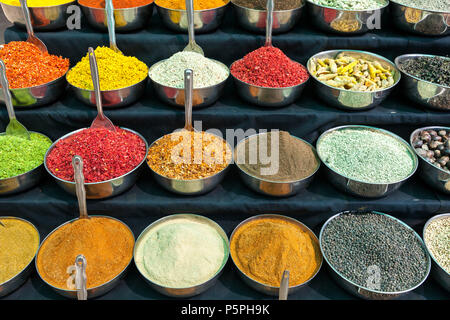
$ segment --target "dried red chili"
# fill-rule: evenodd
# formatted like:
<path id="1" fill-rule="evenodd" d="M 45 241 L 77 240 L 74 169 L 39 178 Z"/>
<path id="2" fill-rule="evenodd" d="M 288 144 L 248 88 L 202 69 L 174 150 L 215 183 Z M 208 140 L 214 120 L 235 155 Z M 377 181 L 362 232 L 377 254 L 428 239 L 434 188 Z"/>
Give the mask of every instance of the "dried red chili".
<path id="1" fill-rule="evenodd" d="M 131 171 L 141 163 L 146 155 L 146 149 L 145 142 L 137 135 L 123 129 L 117 128 L 116 132 L 100 128 L 94 129 L 85 129 L 65 139 L 59 141 L 48 155 L 47 162 L 47 166 L 52 173 L 59 178 L 68 181 L 74 181 L 74 174 L 72 164 L 72 158 L 76 155 L 83 157 L 84 166 L 83 171 L 85 178 L 85 182 L 89 183 L 105 181 L 119 177 Z"/>
<path id="2" fill-rule="evenodd" d="M 153 2 L 153 0 L 112 0 L 113 6 L 115 9 L 130 8 L 142 6 L 149 4 Z M 78 2 L 82 5 L 90 7 L 99 8 L 105 8 L 105 0 L 81 0 Z"/>
<path id="3" fill-rule="evenodd" d="M 277 88 L 294 86 L 305 82 L 309 77 L 307 69 L 303 66 L 287 57 L 280 49 L 273 47 L 266 47 L 264 46 L 248 54 L 233 64 L 231 68 L 231 72 L 233 76 L 242 81 L 256 86 Z"/>

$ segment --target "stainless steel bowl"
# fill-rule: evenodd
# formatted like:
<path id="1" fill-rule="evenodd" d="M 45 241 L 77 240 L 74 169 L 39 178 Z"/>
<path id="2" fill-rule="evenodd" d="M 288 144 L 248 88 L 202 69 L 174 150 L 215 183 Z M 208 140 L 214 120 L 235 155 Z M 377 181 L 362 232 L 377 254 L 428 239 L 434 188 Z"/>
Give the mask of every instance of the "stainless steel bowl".
<path id="1" fill-rule="evenodd" d="M 308 1 L 309 12 L 315 26 L 324 31 L 346 35 L 357 34 L 362 34 L 374 29 L 376 26 L 371 26 L 371 18 L 376 14 L 380 16 L 380 20 L 381 22 L 381 17 L 389 3 L 387 0 L 385 6 L 371 10 L 345 10 L 321 5 L 314 3 L 310 0 L 306 0 Z"/>
<path id="2" fill-rule="evenodd" d="M 423 236 L 425 245 L 431 258 L 432 267 L 431 268 L 431 273 L 435 280 L 446 290 L 450 293 L 450 275 L 436 260 L 432 253 L 428 248 L 427 244 L 425 240 L 425 233 L 429 225 L 434 221 L 445 218 L 450 218 L 450 213 L 443 214 L 437 215 L 428 220 L 425 225 L 423 231 Z"/>
<path id="3" fill-rule="evenodd" d="M 382 215 L 387 217 L 404 226 L 413 232 L 419 241 L 427 257 L 427 270 L 423 279 L 415 286 L 406 290 L 397 292 L 385 292 L 372 289 L 359 285 L 348 279 L 332 266 L 324 252 L 322 244 L 323 233 L 330 221 L 344 214 L 353 213 L 358 213 L 358 211 L 346 211 L 337 214 L 328 219 L 322 227 L 319 235 L 320 247 L 323 257 L 327 264 L 332 277 L 339 285 L 350 293 L 360 298 L 370 300 L 384 300 L 397 299 L 421 286 L 427 280 L 431 267 L 431 261 L 424 243 L 421 237 L 410 227 L 402 221 L 394 217 L 384 213 L 373 211 L 371 213 Z"/>
<path id="4" fill-rule="evenodd" d="M 222 273 L 229 257 L 229 245 L 228 238 L 225 232 L 217 223 L 210 219 L 203 216 L 191 214 L 176 214 L 174 215 L 167 216 L 156 221 L 151 224 L 146 228 L 144 230 L 137 239 L 134 251 L 134 261 L 137 269 L 145 280 L 153 289 L 162 294 L 170 297 L 181 298 L 189 298 L 200 294 L 213 287 Z M 220 268 L 212 278 L 205 282 L 192 287 L 180 288 L 174 288 L 166 287 L 154 282 L 143 275 L 145 274 L 140 270 L 140 266 L 136 261 L 136 253 L 145 234 L 157 226 L 168 221 L 179 219 L 183 218 L 195 219 L 210 226 L 216 230 L 222 238 L 227 247 L 227 252 L 225 253 L 224 260 Z"/>
<path id="5" fill-rule="evenodd" d="M 230 247 L 233 240 L 233 238 L 236 232 L 244 225 L 249 222 L 262 219 L 278 219 L 287 221 L 296 225 L 300 227 L 302 231 L 310 235 L 311 238 L 314 242 L 318 251 L 320 250 L 319 241 L 313 231 L 308 228 L 307 226 L 295 219 L 286 216 L 273 214 L 264 214 L 251 217 L 247 219 L 242 222 L 235 228 L 230 237 Z M 231 258 L 242 280 L 249 286 L 255 290 L 264 294 L 272 296 L 278 296 L 279 292 L 279 287 L 272 286 L 262 283 L 251 278 L 238 268 L 232 253 Z M 310 279 L 301 284 L 294 286 L 290 286 L 288 292 L 289 295 L 293 294 L 313 280 L 320 270 L 322 265 L 323 259 L 322 255 L 320 254 L 321 261 L 315 273 L 311 277 Z"/>
<path id="6" fill-rule="evenodd" d="M 145 155 L 143 159 L 138 166 L 129 172 L 119 177 L 110 180 L 94 183 L 85 183 L 86 195 L 86 199 L 103 199 L 116 196 L 130 189 L 136 182 L 142 169 L 142 164 L 147 160 Z M 72 195 L 76 196 L 75 182 L 63 180 L 55 176 L 47 166 L 47 160 L 48 156 L 52 150 L 59 141 L 67 138 L 87 128 L 83 128 L 65 135 L 54 142 L 45 155 L 44 166 L 48 173 L 55 179 L 57 184 L 64 190 Z M 148 144 L 144 137 L 138 133 L 132 130 L 125 128 L 121 128 L 139 136 L 144 142 L 146 146 L 146 155 L 148 152 Z"/>
<path id="7" fill-rule="evenodd" d="M 163 102 L 176 107 L 180 107 L 184 108 L 185 101 L 185 97 L 184 88 L 182 89 L 167 86 L 159 83 L 155 81 L 151 78 L 151 74 L 152 70 L 162 63 L 167 60 L 162 60 L 151 67 L 149 71 L 149 78 L 150 78 L 157 95 Z M 212 105 L 219 99 L 223 92 L 228 78 L 215 85 L 209 87 L 201 88 L 193 88 L 193 107 L 200 108 Z M 227 70 L 229 71 L 228 67 L 219 61 L 213 59 L 209 59 L 217 63 Z"/>
<path id="8" fill-rule="evenodd" d="M 326 131 L 320 136 L 316 144 L 318 155 L 321 160 L 324 164 L 329 181 L 338 189 L 349 194 L 365 198 L 381 198 L 395 191 L 412 176 L 413 176 L 417 169 L 418 165 L 418 160 L 415 153 L 408 143 L 398 136 L 386 130 L 368 126 L 356 125 L 346 125 L 333 128 Z M 404 145 L 408 150 L 414 162 L 414 168 L 410 174 L 401 181 L 385 184 L 381 184 L 369 183 L 349 178 L 341 174 L 330 167 L 328 165 L 320 155 L 319 147 L 321 142 L 325 136 L 335 131 L 343 130 L 346 129 L 365 129 L 380 133 L 394 138 Z"/>
<path id="9" fill-rule="evenodd" d="M 153 11 L 153 2 L 149 4 L 130 8 L 114 9 L 115 29 L 118 32 L 126 32 L 144 28 L 151 18 Z M 96 8 L 87 6 L 79 3 L 84 15 L 91 26 L 104 32 L 108 31 L 106 11 L 104 8 Z"/>
<path id="10" fill-rule="evenodd" d="M 397 57 L 395 60 L 396 67 L 402 72 L 403 77 L 402 84 L 404 92 L 412 101 L 422 105 L 423 106 L 430 109 L 442 111 L 450 111 L 450 86 L 441 85 L 423 80 L 407 73 L 400 67 L 405 60 L 416 59 L 423 57 L 436 57 L 432 55 L 416 54 L 408 54 Z M 440 57 L 441 58 L 450 60 L 450 58 Z"/>
<path id="11" fill-rule="evenodd" d="M 14 291 L 24 284 L 33 270 L 33 262 L 36 256 L 38 250 L 37 249 L 33 257 L 25 268 L 12 278 L 3 283 L 0 283 L 0 297 L 6 296 Z M 24 219 L 16 217 L 4 216 L 0 216 L 0 219 L 15 219 L 23 221 L 27 223 L 33 227 L 36 231 L 38 236 L 38 244 L 40 244 L 40 235 L 38 229 L 30 222 Z"/>
<path id="12" fill-rule="evenodd" d="M 0 196 L 10 195 L 22 192 L 36 186 L 40 181 L 44 174 L 44 163 L 35 168 L 27 172 L 20 175 L 4 179 L 0 179 Z M 52 140 L 45 135 L 36 132 L 30 131 L 30 133 L 36 133 L 47 138 L 50 142 Z M 4 135 L 6 133 L 0 133 L 0 135 Z"/>
<path id="13" fill-rule="evenodd" d="M 243 148 L 245 142 L 249 139 L 256 136 L 261 135 L 260 133 L 249 137 L 241 141 L 235 148 L 234 161 L 239 169 L 239 172 L 242 179 L 247 186 L 254 191 L 262 194 L 277 197 L 286 197 L 294 195 L 306 188 L 307 188 L 313 179 L 315 174 L 320 169 L 320 160 L 314 147 L 310 144 L 302 139 L 294 137 L 310 146 L 316 157 L 318 163 L 317 167 L 311 175 L 303 179 L 289 182 L 280 182 L 259 178 L 248 173 L 241 168 L 238 163 L 238 156 L 240 148 Z"/>
<path id="14" fill-rule="evenodd" d="M 250 31 L 257 33 L 265 34 L 266 30 L 266 21 L 267 15 L 266 10 L 257 10 L 244 7 L 236 4 L 232 1 L 234 10 L 236 13 L 236 17 L 239 24 L 244 28 Z M 274 11 L 273 18 L 273 26 L 272 33 L 274 34 L 286 32 L 292 29 L 297 24 L 301 17 L 305 3 L 301 7 L 289 10 L 282 10 Z"/>
<path id="15" fill-rule="evenodd" d="M 112 290 L 124 278 L 133 258 L 131 258 L 126 267 L 115 277 L 111 280 L 99 286 L 87 289 L 87 298 L 92 299 L 103 295 Z M 56 292 L 64 297 L 71 299 L 77 299 L 77 291 L 75 290 L 64 289 L 56 287 L 44 280 L 39 271 L 39 270 L 36 257 L 35 261 L 35 267 L 39 276 L 41 280 L 49 286 Z M 69 221 L 61 225 L 48 234 L 42 242 L 37 252 L 37 257 L 43 245 L 50 236 L 56 231 L 62 227 L 79 219 L 80 218 L 76 218 Z M 123 222 L 115 218 L 107 216 L 99 215 L 90 215 L 90 217 L 98 217 L 107 218 L 118 222 L 125 226 L 130 232 L 133 237 L 134 242 L 135 240 L 134 234 L 131 229 Z M 89 263 L 89 261 L 86 262 Z"/>
<path id="16" fill-rule="evenodd" d="M 450 127 L 424 127 L 416 130 L 411 134 L 410 139 L 410 143 L 412 148 L 420 160 L 419 173 L 420 177 L 430 186 L 435 189 L 445 193 L 450 194 L 450 172 L 444 170 L 435 166 L 424 158 L 418 154 L 413 146 L 413 140 L 418 136 L 421 131 L 428 130 L 438 130 L 442 129 L 450 131 Z"/>
<path id="17" fill-rule="evenodd" d="M 29 7 L 32 26 L 35 31 L 48 31 L 60 29 L 66 27 L 66 23 L 69 16 L 67 12 L 68 7 L 76 4 L 76 1 L 72 1 L 64 4 L 54 6 L 36 7 Z M 25 29 L 25 20 L 22 11 L 21 6 L 14 6 L 1 3 L 1 6 L 6 17 L 10 22 L 21 28 Z"/>
<path id="18" fill-rule="evenodd" d="M 406 6 L 396 2 L 395 0 L 391 0 L 390 8 L 395 25 L 400 29 L 424 36 L 444 36 L 450 34 L 450 12 L 443 12 L 427 10 Z"/>
<path id="19" fill-rule="evenodd" d="M 194 29 L 196 34 L 211 32 L 218 28 L 223 21 L 228 3 L 223 6 L 217 8 L 202 10 L 194 10 Z M 171 30 L 178 32 L 186 32 L 187 34 L 188 28 L 187 15 L 186 10 L 164 8 L 155 3 L 159 15 L 164 25 Z"/>
<path id="20" fill-rule="evenodd" d="M 366 51 L 350 50 L 344 50 L 332 50 L 321 52 L 310 58 L 307 64 L 307 67 L 315 83 L 317 94 L 324 102 L 338 108 L 345 110 L 359 111 L 372 109 L 384 101 L 401 79 L 401 74 L 394 63 L 383 57 Z M 319 80 L 311 73 L 311 64 L 314 59 L 336 58 L 340 54 L 344 54 L 358 58 L 363 58 L 373 61 L 377 61 L 383 66 L 389 66 L 392 71 L 393 69 L 394 84 L 390 87 L 371 92 L 354 91 L 337 88 L 330 86 Z"/>

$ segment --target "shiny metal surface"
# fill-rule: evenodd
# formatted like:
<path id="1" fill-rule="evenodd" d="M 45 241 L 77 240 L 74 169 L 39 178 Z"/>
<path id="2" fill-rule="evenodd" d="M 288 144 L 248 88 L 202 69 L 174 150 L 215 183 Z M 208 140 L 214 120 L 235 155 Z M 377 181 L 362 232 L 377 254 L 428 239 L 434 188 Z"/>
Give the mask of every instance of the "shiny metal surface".
<path id="1" fill-rule="evenodd" d="M 408 143 L 398 136 L 386 130 L 368 126 L 356 125 L 347 125 L 333 128 L 326 131 L 318 138 L 316 145 L 318 155 L 324 165 L 328 179 L 337 189 L 355 196 L 366 198 L 379 198 L 384 197 L 395 191 L 412 176 L 413 176 L 417 169 L 418 165 L 418 160 L 415 153 Z M 408 176 L 402 180 L 397 182 L 386 184 L 382 184 L 368 183 L 349 178 L 342 175 L 340 173 L 329 167 L 320 154 L 320 144 L 324 137 L 332 132 L 347 129 L 366 129 L 386 135 L 394 138 L 404 145 L 408 150 L 414 162 L 414 168 Z"/>
<path id="2" fill-rule="evenodd" d="M 0 297 L 6 296 L 11 293 L 17 289 L 22 285 L 23 285 L 33 271 L 34 264 L 33 263 L 36 256 L 38 250 L 36 250 L 35 254 L 27 266 L 20 272 L 12 278 L 3 283 L 0 283 Z M 16 217 L 4 216 L 0 216 L 0 220 L 3 219 L 15 219 L 23 221 L 31 225 L 36 231 L 38 235 L 38 242 L 40 245 L 40 235 L 38 229 L 30 222 L 24 219 Z"/>
<path id="3" fill-rule="evenodd" d="M 437 215 L 429 219 L 426 223 L 423 229 L 423 233 L 422 233 L 425 245 L 431 258 L 432 267 L 431 268 L 431 274 L 436 281 L 446 290 L 450 293 L 450 275 L 437 261 L 434 257 L 431 251 L 429 250 L 425 240 L 425 233 L 430 223 L 437 220 L 445 218 L 450 218 L 450 213 L 443 214 Z"/>
<path id="4" fill-rule="evenodd" d="M 251 138 L 261 134 L 253 135 L 239 142 L 235 149 L 234 157 L 234 161 L 239 170 L 240 175 L 245 184 L 254 191 L 262 194 L 277 197 L 288 197 L 296 194 L 309 186 L 320 166 L 320 160 L 314 147 L 310 144 L 302 139 L 295 137 L 310 146 L 316 157 L 318 163 L 317 167 L 310 176 L 300 180 L 289 182 L 278 182 L 256 177 L 244 171 L 238 164 L 238 156 L 240 148 L 243 148 L 246 141 Z"/>
<path id="5" fill-rule="evenodd" d="M 148 23 L 151 18 L 153 11 L 153 2 L 147 5 L 132 8 L 114 9 L 115 29 L 118 32 L 126 32 L 144 28 Z M 95 28 L 104 32 L 108 32 L 106 10 L 103 8 L 94 8 L 79 4 L 85 17 L 90 25 Z"/>
<path id="6" fill-rule="evenodd" d="M 419 155 L 415 150 L 413 146 L 413 140 L 418 136 L 421 131 L 426 130 L 435 130 L 442 129 L 450 131 L 450 127 L 424 127 L 416 130 L 411 134 L 410 139 L 410 143 L 412 148 L 420 160 L 419 171 L 419 176 L 430 186 L 435 189 L 445 193 L 450 194 L 450 172 L 444 170 L 435 166 Z"/>
<path id="7" fill-rule="evenodd" d="M 427 271 L 423 279 L 415 286 L 406 290 L 397 292 L 384 292 L 370 289 L 359 285 L 346 278 L 330 264 L 323 250 L 322 243 L 323 233 L 330 221 L 346 213 L 358 213 L 358 211 L 346 211 L 337 214 L 328 219 L 322 227 L 319 236 L 320 247 L 323 257 L 327 264 L 332 278 L 343 288 L 353 295 L 366 300 L 384 300 L 397 299 L 421 286 L 427 280 L 431 267 L 431 259 L 427 253 Z M 414 233 L 418 240 L 419 240 L 424 251 L 427 252 L 426 246 L 420 236 L 410 227 L 402 221 L 394 217 L 381 212 L 371 211 L 373 213 L 383 215 L 406 227 Z"/>
<path id="8" fill-rule="evenodd" d="M 383 57 L 366 51 L 350 50 L 329 50 L 316 54 L 308 60 L 307 67 L 315 84 L 317 95 L 326 103 L 332 106 L 345 110 L 359 111 L 372 109 L 385 100 L 399 82 L 401 78 L 401 74 L 394 63 Z M 319 80 L 311 74 L 311 65 L 313 60 L 318 58 L 322 59 L 329 58 L 335 58 L 340 54 L 344 54 L 358 58 L 363 58 L 373 61 L 377 61 L 383 66 L 389 66 L 394 72 L 394 83 L 391 87 L 371 92 L 354 91 L 336 88 L 328 85 Z"/>
<path id="9" fill-rule="evenodd" d="M 126 191 L 134 185 L 137 180 L 142 169 L 142 165 L 146 160 L 146 156 L 145 154 L 144 158 L 138 166 L 131 171 L 124 175 L 107 181 L 95 183 L 85 183 L 86 195 L 86 199 L 103 199 L 116 196 Z M 45 155 L 44 166 L 48 173 L 55 179 L 57 184 L 64 190 L 72 195 L 76 196 L 75 182 L 63 180 L 57 177 L 51 172 L 47 166 L 47 158 L 54 146 L 61 140 L 73 135 L 82 130 L 87 128 L 83 128 L 65 135 L 54 142 Z M 138 133 L 132 130 L 125 128 L 121 128 L 137 135 L 145 142 L 146 148 L 146 154 L 148 153 L 148 144 L 144 137 Z"/>
<path id="10" fill-rule="evenodd" d="M 372 17 L 377 13 L 381 17 L 389 3 L 389 1 L 387 1 L 385 6 L 375 10 L 346 10 L 329 7 L 316 4 L 309 0 L 305 0 L 308 2 L 308 10 L 314 25 L 325 32 L 329 32 L 348 35 L 349 34 L 362 34 L 371 30 Z"/>
<path id="11" fill-rule="evenodd" d="M 204 10 L 194 10 L 194 29 L 196 34 L 205 33 L 213 31 L 219 27 L 223 21 L 228 3 L 224 5 L 224 6 L 212 9 Z M 170 9 L 159 6 L 155 4 L 159 15 L 164 25 L 173 31 L 187 33 L 188 31 L 188 22 L 186 10 Z"/>
<path id="12" fill-rule="evenodd" d="M 391 0 L 390 3 L 390 9 L 394 23 L 400 29 L 424 36 L 444 36 L 450 34 L 450 12 L 443 12 L 424 10 L 403 5 Z"/>
<path id="13" fill-rule="evenodd" d="M 225 232 L 217 223 L 210 219 L 203 216 L 192 214 L 177 214 L 173 215 L 167 216 L 156 221 L 151 224 L 146 228 L 144 230 L 137 239 L 134 251 L 134 261 L 137 269 L 141 275 L 145 280 L 153 289 L 162 294 L 170 297 L 181 298 L 189 298 L 200 294 L 213 287 L 222 273 L 225 266 L 229 258 L 230 252 L 230 247 L 228 238 Z M 217 231 L 223 239 L 227 246 L 227 251 L 225 255 L 223 263 L 221 267 L 211 279 L 201 284 L 192 287 L 180 288 L 172 288 L 163 286 L 152 281 L 146 277 L 144 275 L 140 269 L 140 265 L 136 261 L 136 253 L 141 242 L 146 233 L 157 226 L 168 221 L 179 219 L 183 218 L 195 219 L 202 223 L 206 223 Z"/>
<path id="14" fill-rule="evenodd" d="M 103 295 L 112 290 L 124 278 L 133 258 L 131 258 L 127 265 L 116 277 L 109 281 L 99 286 L 87 289 L 88 299 L 92 299 Z M 45 281 L 41 275 L 38 268 L 36 258 L 35 260 L 35 268 L 40 279 L 50 287 L 56 292 L 64 297 L 71 299 L 77 299 L 77 290 L 71 290 L 59 288 L 52 285 Z M 49 237 L 56 231 L 62 227 L 79 219 L 80 218 L 76 218 L 69 221 L 61 225 L 48 234 L 46 238 L 42 242 L 36 254 L 39 255 L 39 251 L 41 250 L 42 246 Z M 130 232 L 133 237 L 133 240 L 135 240 L 134 234 L 130 228 L 125 223 L 118 219 L 112 217 L 100 215 L 90 215 L 90 217 L 99 217 L 106 218 L 117 221 L 126 227 Z M 89 261 L 86 262 L 89 264 Z"/>
<path id="15" fill-rule="evenodd" d="M 264 214 L 251 217 L 245 220 L 238 225 L 233 231 L 230 237 L 230 246 L 233 241 L 233 238 L 238 229 L 247 223 L 253 221 L 261 219 L 279 219 L 287 221 L 296 225 L 300 227 L 303 231 L 309 235 L 314 242 L 318 251 L 320 251 L 319 241 L 314 232 L 305 225 L 297 220 L 286 216 L 273 214 Z M 231 258 L 236 269 L 242 280 L 249 286 L 255 290 L 264 294 L 278 297 L 279 293 L 279 287 L 275 287 L 264 284 L 253 279 L 248 276 L 242 271 L 238 267 L 231 253 Z M 323 262 L 323 258 L 320 253 L 321 260 L 319 265 L 316 271 L 309 280 L 301 284 L 294 286 L 290 286 L 288 292 L 289 295 L 293 294 L 313 280 L 320 270 Z"/>
<path id="16" fill-rule="evenodd" d="M 29 7 L 32 25 L 35 31 L 48 31 L 60 29 L 66 27 L 66 22 L 68 17 L 67 10 L 68 7 L 76 4 L 76 0 L 68 3 L 54 6 L 38 7 Z M 20 6 L 14 6 L 1 3 L 1 6 L 6 17 L 10 22 L 21 28 L 25 29 L 25 20 Z"/>
<path id="17" fill-rule="evenodd" d="M 413 101 L 427 108 L 442 111 L 450 111 L 450 87 L 433 83 L 428 81 L 426 81 L 409 74 L 402 70 L 401 65 L 405 60 L 413 59 L 417 59 L 421 57 L 436 57 L 432 55 L 416 54 L 408 54 L 397 57 L 395 60 L 396 67 L 402 72 L 403 77 L 402 84 L 403 90 L 408 97 Z M 450 60 L 450 58 L 442 57 L 441 58 Z"/>
<path id="18" fill-rule="evenodd" d="M 256 10 L 240 6 L 232 2 L 238 23 L 244 28 L 252 32 L 264 34 L 266 31 L 266 22 L 267 14 L 265 10 Z M 289 31 L 297 24 L 301 17 L 305 4 L 305 3 L 300 7 L 292 10 L 274 11 L 273 18 L 273 26 L 272 30 L 273 34 L 281 33 Z"/>
<path id="19" fill-rule="evenodd" d="M 41 179 L 44 175 L 44 163 L 35 168 L 27 172 L 17 176 L 4 179 L 0 179 L 0 196 L 9 195 L 22 192 L 31 188 L 37 186 Z M 37 134 L 47 137 L 51 142 L 51 139 L 44 135 L 40 133 Z M 30 133 L 37 133 L 37 132 L 30 131 Z M 4 135 L 6 133 L 0 133 L 0 135 Z"/>

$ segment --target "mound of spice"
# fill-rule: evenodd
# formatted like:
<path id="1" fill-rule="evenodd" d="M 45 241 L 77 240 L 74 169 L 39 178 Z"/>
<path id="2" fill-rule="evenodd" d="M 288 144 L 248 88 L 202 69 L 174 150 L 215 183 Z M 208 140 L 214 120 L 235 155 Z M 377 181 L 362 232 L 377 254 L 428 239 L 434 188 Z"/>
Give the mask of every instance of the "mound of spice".
<path id="1" fill-rule="evenodd" d="M 149 230 L 143 235 L 136 249 L 135 262 L 142 275 L 151 281 L 162 286 L 173 288 L 187 288 L 201 284 L 213 278 L 227 261 L 228 253 L 228 246 L 226 242 L 213 226 L 202 219 L 181 217 L 160 224 Z"/>
<path id="2" fill-rule="evenodd" d="M 86 272 L 88 289 L 104 284 L 119 275 L 127 266 L 133 257 L 134 237 L 130 230 L 122 222 L 106 217 L 90 217 L 86 219 L 78 219 L 58 228 L 43 242 L 37 255 L 36 262 L 38 271 L 43 280 L 56 288 L 74 290 L 69 279 L 74 276 L 68 273 L 68 267 L 73 266 L 77 255 L 83 254 L 87 261 Z"/>
<path id="3" fill-rule="evenodd" d="M 414 148 L 418 155 L 419 155 L 432 164 L 437 167 L 445 170 L 450 172 L 450 131 L 443 129 L 439 130 L 426 130 L 422 131 L 413 139 L 412 143 Z"/>
<path id="4" fill-rule="evenodd" d="M 17 275 L 27 267 L 34 258 L 39 246 L 39 233 L 31 224 L 23 220 L 14 218 L 0 218 L 0 222 L 4 225 L 0 225 L 0 284 L 4 283 Z"/>
<path id="5" fill-rule="evenodd" d="M 414 171 L 414 159 L 406 144 L 383 132 L 364 128 L 347 128 L 345 129 L 337 130 L 325 135 L 317 146 L 317 151 L 322 161 L 333 170 L 346 177 L 352 179 L 367 183 L 382 184 L 387 184 L 401 181 L 409 176 Z"/>
<path id="6" fill-rule="evenodd" d="M 231 150 L 226 141 L 212 134 L 205 132 L 193 132 L 182 130 L 163 137 L 153 144 L 149 151 L 147 158 L 148 165 L 158 174 L 168 178 L 180 180 L 193 180 L 200 179 L 212 176 L 220 172 L 226 168 L 231 160 Z"/>
<path id="7" fill-rule="evenodd" d="M 385 215 L 373 213 L 349 213 L 340 215 L 330 221 L 323 230 L 321 240 L 322 253 L 332 267 L 347 279 L 367 289 L 370 279 L 370 275 L 375 273 L 381 277 L 378 283 L 370 283 L 375 291 L 390 292 L 397 292 L 411 289 L 419 284 L 427 274 L 428 264 L 428 256 L 424 249 L 420 240 L 414 231 L 390 217 Z"/>
<path id="8" fill-rule="evenodd" d="M 86 183 L 92 183 L 105 181 L 120 177 L 128 173 L 137 167 L 144 160 L 146 153 L 146 146 L 144 141 L 137 135 L 129 131 L 116 127 L 116 133 L 105 128 L 84 129 L 66 138 L 59 141 L 50 152 L 47 158 L 47 167 L 56 177 L 68 181 L 74 181 L 74 173 L 72 165 L 72 158 L 76 155 L 82 157 L 84 163 L 83 170 Z"/>
<path id="9" fill-rule="evenodd" d="M 276 11 L 289 10 L 295 9 L 300 7 L 304 4 L 304 0 L 274 0 L 274 10 Z M 233 3 L 239 6 L 241 6 L 247 8 L 258 10 L 266 10 L 267 6 L 267 0 L 232 0 Z"/>
<path id="10" fill-rule="evenodd" d="M 100 89 L 104 91 L 120 89 L 134 85 L 142 81 L 147 77 L 148 69 L 147 65 L 136 58 L 131 56 L 126 56 L 116 52 L 107 47 L 96 47 L 95 54 L 97 62 L 99 75 Z M 67 77 L 68 82 L 74 86 L 83 89 L 90 90 L 94 90 L 90 69 L 89 55 L 87 55 L 68 72 Z"/>
<path id="11" fill-rule="evenodd" d="M 64 4 L 76 1 L 74 0 L 27 0 L 27 6 L 30 7 L 42 7 L 55 6 Z M 18 0 L 0 0 L 0 2 L 8 5 L 19 6 L 20 6 L 20 1 Z"/>
<path id="12" fill-rule="evenodd" d="M 437 11 L 444 12 L 450 12 L 450 2 L 447 0 L 391 0 L 394 2 L 402 5 L 411 7 L 423 10 Z"/>
<path id="13" fill-rule="evenodd" d="M 424 233 L 424 239 L 428 249 L 431 253 L 434 258 L 438 263 L 446 272 L 450 274 L 450 217 L 444 215 L 444 217 L 433 220 L 427 227 Z"/>
<path id="14" fill-rule="evenodd" d="M 316 240 L 314 239 L 297 224 L 281 218 L 261 218 L 246 223 L 236 230 L 230 244 L 230 250 L 233 260 L 238 268 L 245 274 L 252 279 L 267 285 L 275 287 L 279 287 L 284 270 L 290 270 L 290 277 L 289 286 L 296 286 L 308 281 L 317 271 L 321 263 L 322 258 L 319 247 Z"/>
<path id="15" fill-rule="evenodd" d="M 386 0 L 308 0 L 311 2 L 319 5 L 338 9 L 351 10 L 372 10 L 380 8 L 386 6 L 389 2 Z"/>
<path id="16" fill-rule="evenodd" d="M 5 179 L 20 175 L 30 171 L 41 165 L 44 161 L 44 157 L 48 149 L 53 142 L 43 135 L 36 133 L 30 133 L 30 140 L 25 139 L 18 137 L 4 134 L 0 136 L 0 179 Z"/>
<path id="17" fill-rule="evenodd" d="M 42 85 L 48 83 L 61 77 L 66 73 L 69 68 L 69 60 L 61 57 L 42 52 L 33 44 L 23 41 L 13 41 L 4 45 L 0 52 L 0 59 L 3 60 L 6 66 L 6 72 L 10 89 L 27 88 Z"/>
<path id="18" fill-rule="evenodd" d="M 154 1 L 152 0 L 112 0 L 112 2 L 114 9 L 134 8 L 137 7 L 144 6 L 152 3 Z M 78 0 L 79 4 L 85 6 L 95 8 L 105 8 L 105 0 Z"/>
<path id="19" fill-rule="evenodd" d="M 433 57 L 422 56 L 417 58 L 412 59 L 408 59 L 404 61 L 399 65 L 401 69 L 408 74 L 429 82 L 445 86 L 450 86 L 450 58 L 446 58 L 437 56 Z"/>
<path id="20" fill-rule="evenodd" d="M 212 9 L 224 6 L 225 5 L 230 1 L 228 0 L 195 0 L 193 3 L 194 7 L 194 10 L 203 10 Z M 185 10 L 186 10 L 186 7 L 185 0 L 155 0 L 155 2 L 158 6 L 170 9 Z"/>

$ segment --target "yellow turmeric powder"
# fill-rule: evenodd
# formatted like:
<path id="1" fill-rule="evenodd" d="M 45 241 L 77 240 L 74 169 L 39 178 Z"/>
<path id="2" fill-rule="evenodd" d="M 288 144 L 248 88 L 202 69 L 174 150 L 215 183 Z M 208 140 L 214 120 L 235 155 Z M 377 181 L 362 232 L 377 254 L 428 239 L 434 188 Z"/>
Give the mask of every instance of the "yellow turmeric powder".
<path id="1" fill-rule="evenodd" d="M 221 7 L 225 5 L 230 1 L 228 0 L 195 0 L 193 4 L 194 6 L 194 10 L 204 10 L 216 8 Z M 158 6 L 170 9 L 186 10 L 185 0 L 156 0 L 155 2 Z"/>
<path id="2" fill-rule="evenodd" d="M 284 270 L 289 270 L 290 274 L 289 286 L 294 286 L 299 285 L 309 280 L 317 271 L 320 266 L 322 260 L 320 250 L 316 240 L 314 239 L 299 226 L 283 218 L 260 218 L 244 224 L 236 231 L 231 241 L 230 247 L 233 260 L 239 269 L 249 277 L 264 284 L 275 287 L 279 287 Z"/>
<path id="3" fill-rule="evenodd" d="M 42 7 L 55 6 L 68 3 L 70 2 L 74 2 L 74 0 L 28 0 L 27 3 L 28 7 Z M 19 6 L 20 6 L 20 1 L 18 0 L 0 0 L 0 2 L 8 5 Z"/>

